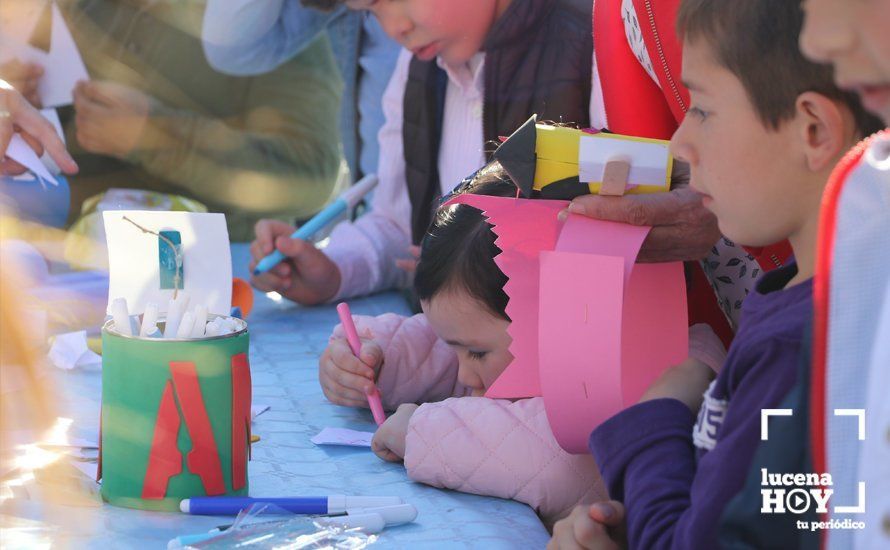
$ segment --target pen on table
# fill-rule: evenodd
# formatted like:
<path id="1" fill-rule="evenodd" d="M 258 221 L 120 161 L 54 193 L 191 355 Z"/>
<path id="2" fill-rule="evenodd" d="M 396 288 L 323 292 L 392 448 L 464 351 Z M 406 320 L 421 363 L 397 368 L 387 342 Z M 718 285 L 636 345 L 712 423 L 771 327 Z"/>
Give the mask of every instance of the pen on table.
<path id="1" fill-rule="evenodd" d="M 335 527 L 348 530 L 360 530 L 367 534 L 374 534 L 379 533 L 388 525 L 384 517 L 376 513 L 366 513 L 368 514 L 328 517 L 315 517 L 311 518 L 313 522 L 319 525 L 329 527 Z M 238 527 L 232 525 L 216 528 L 206 533 L 202 533 L 179 536 L 168 542 L 168 550 L 180 550 L 215 538 L 231 529 L 238 531 L 251 531 L 271 529 L 277 525 L 284 524 L 291 520 L 280 520 L 274 521 L 249 523 L 243 524 Z"/>
<path id="2" fill-rule="evenodd" d="M 371 514 L 377 514 L 381 516 L 386 527 L 402 525 L 413 522 L 416 518 L 418 514 L 416 508 L 410 504 L 399 504 L 395 505 L 369 508 L 347 509 L 345 513 L 326 517 L 333 519 L 336 518 L 343 520 L 344 516 L 363 516 Z M 219 532 L 226 531 L 236 525 L 232 523 L 218 526 L 211 531 L 214 532 Z M 274 520 L 259 523 L 271 524 L 282 520 Z M 313 518 L 319 518 L 319 516 L 313 516 Z M 250 525 L 257 525 L 256 522 Z"/>
<path id="3" fill-rule="evenodd" d="M 343 213 L 355 207 L 365 195 L 377 185 L 377 176 L 371 173 L 345 191 L 335 200 L 294 232 L 289 238 L 306 240 Z M 276 249 L 258 262 L 253 272 L 255 276 L 266 272 L 285 259 L 284 255 Z"/>
<path id="4" fill-rule="evenodd" d="M 343 327 L 346 334 L 349 345 L 356 358 L 360 358 L 361 344 L 348 304 L 342 301 L 336 308 Z M 372 391 L 366 396 L 375 421 L 378 426 L 383 424 L 386 419 L 381 400 L 381 396 L 375 384 Z"/>
<path id="5" fill-rule="evenodd" d="M 196 497 L 182 500 L 180 504 L 180 510 L 184 513 L 195 515 L 236 515 L 242 510 L 256 504 L 272 505 L 285 511 L 297 514 L 341 514 L 350 509 L 383 507 L 402 504 L 401 497 L 352 496 L 335 495 L 328 496 L 300 497 L 277 497 L 265 498 L 243 497 Z"/>

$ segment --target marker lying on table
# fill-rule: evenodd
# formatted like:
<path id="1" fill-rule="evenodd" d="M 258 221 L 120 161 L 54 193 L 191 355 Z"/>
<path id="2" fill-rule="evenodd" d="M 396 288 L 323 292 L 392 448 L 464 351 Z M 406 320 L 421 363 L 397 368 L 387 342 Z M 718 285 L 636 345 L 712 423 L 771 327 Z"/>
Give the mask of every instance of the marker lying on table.
<path id="1" fill-rule="evenodd" d="M 352 351 L 356 358 L 360 357 L 361 344 L 348 304 L 342 301 L 337 307 L 338 314 L 347 337 L 347 340 Z M 382 425 L 386 419 L 381 400 L 380 394 L 375 384 L 372 392 L 367 395 L 367 399 L 375 421 L 378 426 Z"/>
<path id="2" fill-rule="evenodd" d="M 179 550 L 193 546 L 215 538 L 232 529 L 236 531 L 247 532 L 261 531 L 265 529 L 271 530 L 278 526 L 287 524 L 290 520 L 279 520 L 266 522 L 247 523 L 238 527 L 230 527 L 224 530 L 214 529 L 207 533 L 201 533 L 186 535 L 181 535 L 168 542 L 167 550 Z M 328 517 L 313 517 L 312 521 L 323 527 L 333 527 L 348 530 L 359 530 L 366 534 L 376 534 L 381 532 L 386 526 L 383 518 L 378 514 Z M 233 545 L 235 541 L 226 541 Z"/>
<path id="3" fill-rule="evenodd" d="M 338 527 L 344 529 L 358 529 L 367 534 L 379 533 L 385 528 L 413 522 L 417 516 L 417 509 L 408 503 L 384 507 L 347 510 L 347 515 L 342 515 L 330 517 L 312 517 L 311 521 L 323 526 Z M 168 543 L 168 550 L 179 550 L 214 538 L 231 529 L 238 531 L 243 530 L 259 530 L 276 526 L 291 520 L 281 520 L 250 522 L 242 523 L 237 526 L 233 524 L 225 525 L 215 528 L 206 533 L 201 533 L 179 536 Z"/>
<path id="4" fill-rule="evenodd" d="M 242 510 L 256 504 L 272 505 L 285 511 L 297 514 L 342 514 L 352 509 L 375 508 L 402 504 L 401 497 L 348 496 L 337 495 L 314 497 L 279 497 L 265 498 L 243 497 L 196 497 L 182 500 L 180 504 L 180 510 L 184 513 L 195 515 L 236 515 Z"/>
<path id="5" fill-rule="evenodd" d="M 338 515 L 325 517 L 313 516 L 313 519 L 331 520 L 343 522 L 348 517 L 361 517 L 373 514 L 379 515 L 382 518 L 384 526 L 388 527 L 401 525 L 413 522 L 416 518 L 418 514 L 416 508 L 410 504 L 398 504 L 396 505 L 386 506 L 371 508 L 360 508 L 347 510 L 345 515 Z M 227 524 L 216 527 L 212 532 L 222 532 L 235 526 L 235 524 Z M 270 521 L 266 523 L 274 523 L 274 521 Z"/>
<path id="6" fill-rule="evenodd" d="M 376 186 L 378 181 L 376 175 L 372 174 L 365 177 L 345 191 L 339 197 L 290 235 L 290 238 L 295 239 L 307 240 L 341 214 L 350 210 L 356 206 L 366 194 Z M 277 249 L 258 262 L 253 272 L 254 275 L 258 275 L 269 270 L 285 259 L 284 255 Z"/>

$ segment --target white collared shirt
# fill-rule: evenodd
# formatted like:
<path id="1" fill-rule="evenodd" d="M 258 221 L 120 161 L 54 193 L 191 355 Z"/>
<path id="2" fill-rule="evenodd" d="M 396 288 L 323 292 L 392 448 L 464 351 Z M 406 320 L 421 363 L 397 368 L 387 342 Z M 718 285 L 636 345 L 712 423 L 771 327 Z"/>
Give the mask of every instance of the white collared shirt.
<path id="1" fill-rule="evenodd" d="M 366 294 L 385 289 L 406 286 L 409 282 L 409 275 L 395 265 L 396 258 L 409 258 L 408 249 L 411 243 L 411 206 L 407 190 L 402 134 L 403 122 L 403 100 L 412 53 L 403 49 L 383 98 L 385 122 L 379 133 L 380 151 L 378 166 L 379 183 L 371 203 L 371 211 L 354 222 L 341 222 L 334 230 L 325 252 L 340 267 L 341 285 L 336 299 Z M 453 68 L 438 62 L 448 75 L 439 159 L 440 191 L 446 193 L 485 163 L 482 117 L 484 54 L 479 52 L 464 66 Z"/>
<path id="2" fill-rule="evenodd" d="M 335 300 L 367 294 L 380 290 L 406 286 L 410 281 L 409 275 L 395 265 L 395 259 L 409 257 L 408 248 L 411 243 L 411 207 L 407 189 L 402 136 L 403 120 L 403 101 L 412 53 L 403 49 L 383 98 L 385 122 L 379 133 L 380 153 L 378 168 L 379 183 L 371 203 L 371 211 L 354 222 L 341 222 L 333 231 L 325 253 L 340 267 L 341 285 Z M 483 125 L 485 54 L 479 52 L 466 64 L 459 67 L 450 67 L 438 59 L 439 66 L 445 70 L 448 78 L 438 165 L 441 193 L 447 193 L 469 175 L 486 164 Z M 594 98 L 602 96 L 594 93 L 590 100 L 592 112 L 596 107 Z"/>

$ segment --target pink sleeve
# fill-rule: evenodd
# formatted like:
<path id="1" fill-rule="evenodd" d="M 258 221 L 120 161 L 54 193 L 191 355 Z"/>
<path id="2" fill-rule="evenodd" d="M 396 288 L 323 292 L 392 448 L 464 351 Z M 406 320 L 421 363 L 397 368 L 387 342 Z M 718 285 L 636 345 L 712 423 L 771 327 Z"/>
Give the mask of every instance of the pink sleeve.
<path id="1" fill-rule="evenodd" d="M 345 221 L 338 224 L 331 233 L 330 241 L 323 251 L 340 269 L 341 285 L 332 301 L 369 294 L 376 291 L 407 286 L 411 280 L 409 274 L 395 265 L 396 258 L 409 258 L 411 206 L 407 191 L 402 138 L 403 99 L 411 56 L 411 51 L 402 50 L 382 100 L 385 121 L 378 134 L 380 148 L 378 170 L 379 183 L 373 194 L 370 211 L 353 222 Z"/>
<path id="2" fill-rule="evenodd" d="M 404 403 L 423 403 L 442 400 L 449 397 L 468 395 L 468 389 L 457 381 L 458 365 L 457 357 L 451 347 L 436 336 L 423 314 L 407 317 L 389 313 L 377 317 L 353 316 L 359 336 L 375 339 L 384 351 L 384 362 L 377 379 L 377 383 L 385 409 L 392 410 Z M 336 325 L 332 338 L 345 338 L 341 325 Z"/>
<path id="3" fill-rule="evenodd" d="M 727 352 L 722 342 L 709 325 L 704 323 L 700 323 L 689 327 L 689 357 L 696 359 L 707 365 L 715 372 L 719 373 L 726 359 Z"/>
<path id="4" fill-rule="evenodd" d="M 567 515 L 575 505 L 607 499 L 606 491 L 592 457 L 588 455 L 571 455 L 561 449 L 552 435 L 541 398 L 524 399 L 515 402 L 478 397 L 463 397 L 422 405 L 412 415 L 407 433 L 405 463 L 409 476 L 414 480 L 435 486 L 477 494 L 513 499 L 530 505 L 549 524 Z"/>

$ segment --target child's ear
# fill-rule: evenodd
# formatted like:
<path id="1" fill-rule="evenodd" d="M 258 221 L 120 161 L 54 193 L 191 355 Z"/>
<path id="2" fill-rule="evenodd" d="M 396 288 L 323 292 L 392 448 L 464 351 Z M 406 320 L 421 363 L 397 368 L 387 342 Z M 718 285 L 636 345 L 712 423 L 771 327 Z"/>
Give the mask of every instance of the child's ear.
<path id="1" fill-rule="evenodd" d="M 852 118 L 840 104 L 817 92 L 804 92 L 796 100 L 796 111 L 801 140 L 808 167 L 811 171 L 817 172 L 832 168 L 842 153 L 848 149 L 853 138 L 854 131 Z"/>

